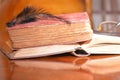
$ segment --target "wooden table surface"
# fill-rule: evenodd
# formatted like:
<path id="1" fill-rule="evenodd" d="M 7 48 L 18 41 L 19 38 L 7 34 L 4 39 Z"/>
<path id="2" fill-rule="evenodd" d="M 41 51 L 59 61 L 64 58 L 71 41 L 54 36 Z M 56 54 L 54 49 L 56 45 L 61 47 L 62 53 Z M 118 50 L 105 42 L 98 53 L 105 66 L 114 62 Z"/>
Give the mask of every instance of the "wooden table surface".
<path id="1" fill-rule="evenodd" d="M 76 57 L 68 54 L 52 56 L 39 58 L 32 59 L 16 60 L 9 60 L 4 54 L 0 53 L 0 80 L 120 80 L 120 55 L 92 55 L 88 57 Z"/>

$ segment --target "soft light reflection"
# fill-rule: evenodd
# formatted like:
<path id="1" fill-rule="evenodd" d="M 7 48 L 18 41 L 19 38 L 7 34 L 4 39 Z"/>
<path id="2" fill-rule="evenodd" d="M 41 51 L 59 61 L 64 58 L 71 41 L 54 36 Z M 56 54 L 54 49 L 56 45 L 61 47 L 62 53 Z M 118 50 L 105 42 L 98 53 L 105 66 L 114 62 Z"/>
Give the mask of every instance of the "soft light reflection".
<path id="1" fill-rule="evenodd" d="M 91 59 L 88 57 L 76 58 L 72 58 L 72 60 L 70 61 L 65 61 L 61 59 L 61 61 L 59 60 L 58 62 L 57 58 L 53 60 L 39 60 L 19 60 L 13 61 L 13 64 L 14 68 L 12 72 L 13 72 L 12 79 L 14 80 L 19 77 L 20 79 L 24 79 L 24 78 L 32 80 L 33 78 L 33 77 L 28 75 L 32 75 L 34 76 L 34 79 L 38 80 L 40 77 L 43 80 L 67 80 L 65 79 L 74 80 L 78 79 L 81 80 L 99 80 L 97 79 L 106 80 L 114 80 L 115 78 L 117 79 L 120 77 L 118 76 L 120 73 L 120 57 L 118 56 L 119 57 L 114 57 L 98 59 Z"/>
<path id="2" fill-rule="evenodd" d="M 101 75 L 115 73 L 120 72 L 120 56 L 117 57 L 106 58 L 100 59 L 90 60 L 86 62 L 86 63 L 81 66 L 82 69 L 90 71 L 91 73 L 98 74 L 103 74 Z"/>

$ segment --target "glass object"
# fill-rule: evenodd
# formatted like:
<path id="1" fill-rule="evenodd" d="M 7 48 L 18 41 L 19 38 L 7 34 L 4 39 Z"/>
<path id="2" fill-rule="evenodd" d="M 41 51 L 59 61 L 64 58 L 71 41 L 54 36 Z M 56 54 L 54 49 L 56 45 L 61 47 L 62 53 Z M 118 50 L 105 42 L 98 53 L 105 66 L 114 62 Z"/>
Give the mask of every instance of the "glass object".
<path id="1" fill-rule="evenodd" d="M 120 0 L 92 0 L 92 8 L 93 18 L 94 26 L 94 30 L 97 30 L 99 23 L 100 23 L 104 21 L 115 21 L 119 22 L 120 20 Z"/>
<path id="2" fill-rule="evenodd" d="M 100 32 L 111 34 L 114 34 L 112 35 L 116 34 L 120 34 L 120 22 L 114 21 L 104 21 L 100 23 L 98 27 L 97 31 Z"/>

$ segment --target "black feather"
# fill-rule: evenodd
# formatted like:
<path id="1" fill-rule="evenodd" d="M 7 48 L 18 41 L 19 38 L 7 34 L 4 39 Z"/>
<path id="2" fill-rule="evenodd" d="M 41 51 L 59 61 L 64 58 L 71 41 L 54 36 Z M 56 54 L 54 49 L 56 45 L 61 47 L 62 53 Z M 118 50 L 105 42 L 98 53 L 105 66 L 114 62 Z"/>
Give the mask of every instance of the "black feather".
<path id="1" fill-rule="evenodd" d="M 39 20 L 41 20 L 46 19 L 44 20 L 48 19 L 57 20 L 64 22 L 68 24 L 70 24 L 70 22 L 60 17 L 55 16 L 51 14 L 50 14 L 43 9 L 41 8 L 42 9 L 37 9 L 33 7 L 29 7 L 29 6 L 25 8 L 24 8 L 21 13 L 18 14 L 14 19 L 7 23 L 5 24 L 9 27 L 11 27 L 16 25 L 17 24 L 23 24 L 36 21 Z"/>

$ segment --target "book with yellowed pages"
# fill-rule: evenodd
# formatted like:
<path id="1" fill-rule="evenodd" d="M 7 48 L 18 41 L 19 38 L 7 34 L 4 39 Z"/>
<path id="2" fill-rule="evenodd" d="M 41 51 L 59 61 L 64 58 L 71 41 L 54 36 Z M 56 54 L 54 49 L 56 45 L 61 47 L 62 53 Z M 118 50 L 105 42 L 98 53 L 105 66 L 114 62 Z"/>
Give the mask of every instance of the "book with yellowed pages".
<path id="1" fill-rule="evenodd" d="M 15 20 L 7 22 L 6 31 L 1 31 L 1 35 L 0 36 L 2 40 L 1 41 L 1 51 L 7 54 L 11 59 L 26 58 L 40 57 L 45 56 L 57 54 L 74 51 L 73 47 L 74 48 L 78 46 L 79 45 L 73 45 L 79 42 L 80 43 L 87 42 L 85 41 L 91 40 L 93 32 L 91 28 L 91 27 L 88 14 L 86 12 L 83 12 L 79 13 L 73 13 L 57 15 L 44 14 L 43 13 L 41 17 L 38 18 L 45 18 L 43 19 L 39 19 L 31 22 L 30 19 L 26 17 L 24 21 L 22 18 L 22 22 L 23 23 L 19 22 L 20 20 L 16 18 Z M 9 33 L 4 33 L 7 31 Z M 27 21 L 30 21 L 30 22 L 25 22 Z M 76 55 L 75 53 L 72 54 Z M 5 38 L 8 37 L 8 39 Z"/>
<path id="2" fill-rule="evenodd" d="M 78 42 L 82 42 L 88 40 L 90 40 L 92 35 L 92 30 L 91 28 L 88 14 L 85 12 L 73 13 L 57 15 L 56 15 L 54 20 L 54 17 L 53 17 L 49 19 L 45 19 L 41 20 L 41 19 L 34 22 L 32 22 L 21 24 L 17 24 L 16 22 L 16 25 L 12 26 L 12 22 L 10 22 L 7 28 L 7 30 L 9 34 L 13 44 L 13 47 L 19 49 L 17 48 L 22 48 L 31 47 L 40 46 L 58 44 L 69 44 Z M 57 20 L 56 18 L 57 16 Z"/>
<path id="3" fill-rule="evenodd" d="M 120 44 L 120 37 L 114 36 L 103 35 L 97 34 L 93 34 L 93 32 L 90 25 L 89 17 L 86 12 L 82 12 L 84 13 L 74 13 L 58 15 L 63 19 L 63 18 L 68 21 L 67 23 L 63 21 L 63 22 L 62 22 L 58 20 L 57 22 L 54 20 L 49 19 L 45 20 L 40 20 L 33 22 L 22 24 L 17 24 L 13 26 L 11 23 L 7 24 L 9 28 L 8 28 L 5 30 L 0 30 L 0 50 L 1 52 L 6 54 L 10 59 L 14 59 L 31 58 L 47 56 L 65 53 L 71 53 L 74 55 L 79 57 L 84 56 L 88 56 L 91 54 L 120 54 L 120 48 L 119 50 Z"/>

